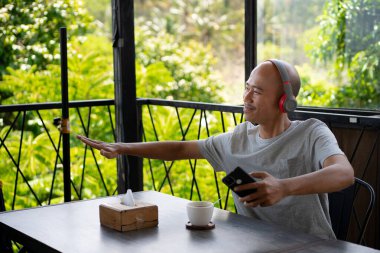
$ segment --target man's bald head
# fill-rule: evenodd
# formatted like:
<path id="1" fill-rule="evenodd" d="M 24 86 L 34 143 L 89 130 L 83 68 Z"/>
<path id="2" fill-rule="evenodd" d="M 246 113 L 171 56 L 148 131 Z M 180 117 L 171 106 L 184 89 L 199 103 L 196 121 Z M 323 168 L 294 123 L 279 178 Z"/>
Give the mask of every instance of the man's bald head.
<path id="1" fill-rule="evenodd" d="M 285 67 L 287 71 L 289 76 L 289 80 L 291 84 L 292 88 L 292 92 L 295 97 L 297 97 L 298 94 L 300 89 L 301 83 L 299 75 L 295 67 L 287 62 L 286 62 L 282 60 L 278 60 L 276 61 L 280 61 Z M 280 78 L 281 81 L 281 77 L 279 71 L 277 70 L 279 78 Z M 275 67 L 276 69 L 276 67 L 272 61 L 273 67 Z M 269 60 L 265 62 L 272 62 Z"/>

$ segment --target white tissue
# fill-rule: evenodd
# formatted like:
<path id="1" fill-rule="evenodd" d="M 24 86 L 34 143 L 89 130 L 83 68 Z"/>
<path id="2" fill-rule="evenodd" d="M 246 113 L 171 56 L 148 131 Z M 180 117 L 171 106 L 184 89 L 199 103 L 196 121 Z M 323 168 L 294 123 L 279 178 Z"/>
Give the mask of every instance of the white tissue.
<path id="1" fill-rule="evenodd" d="M 126 194 L 123 197 L 121 201 L 121 203 L 127 206 L 135 206 L 135 203 L 131 189 L 128 189 Z"/>

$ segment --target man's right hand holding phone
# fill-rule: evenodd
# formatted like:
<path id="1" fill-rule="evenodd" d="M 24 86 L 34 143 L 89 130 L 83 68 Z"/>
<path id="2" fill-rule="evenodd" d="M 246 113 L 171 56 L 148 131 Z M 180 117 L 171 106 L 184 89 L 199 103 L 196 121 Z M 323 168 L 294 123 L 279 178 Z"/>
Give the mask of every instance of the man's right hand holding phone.
<path id="1" fill-rule="evenodd" d="M 238 201 L 244 202 L 246 206 L 255 207 L 260 206 L 264 207 L 273 205 L 275 204 L 287 196 L 285 186 L 281 179 L 278 179 L 266 172 L 253 172 L 249 174 L 255 178 L 262 179 L 256 182 L 237 186 L 234 189 L 236 192 L 249 189 L 256 188 L 257 191 L 248 195 L 244 197 L 240 197 Z"/>

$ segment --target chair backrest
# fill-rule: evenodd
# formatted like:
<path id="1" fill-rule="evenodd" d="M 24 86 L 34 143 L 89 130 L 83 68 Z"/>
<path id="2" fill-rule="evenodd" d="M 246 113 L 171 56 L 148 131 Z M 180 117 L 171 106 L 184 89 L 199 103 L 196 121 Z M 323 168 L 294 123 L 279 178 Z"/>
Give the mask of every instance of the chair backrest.
<path id="1" fill-rule="evenodd" d="M 7 238 L 7 236 L 2 233 L 0 235 L 0 252 L 9 253 L 13 253 L 12 245 L 11 241 Z M 2 181 L 0 181 L 0 212 L 6 211 L 5 210 L 5 204 L 2 187 Z"/>
<path id="2" fill-rule="evenodd" d="M 5 204 L 2 188 L 2 181 L 0 181 L 0 212 L 2 212 L 6 210 L 5 208 Z"/>
<path id="3" fill-rule="evenodd" d="M 359 244 L 364 244 L 363 239 L 366 228 L 371 214 L 374 206 L 375 197 L 375 193 L 372 187 L 366 182 L 360 179 L 355 178 L 355 183 L 347 188 L 337 192 L 333 192 L 328 194 L 329 200 L 329 211 L 333 230 L 337 238 L 341 240 L 347 240 L 350 223 L 351 220 L 353 220 L 355 224 L 355 228 L 357 231 L 355 238 L 352 242 Z M 363 215 L 359 217 L 358 213 L 354 210 L 354 203 L 356 199 L 358 193 L 360 189 L 363 189 L 365 193 L 368 197 L 368 203 L 366 206 L 366 210 Z"/>

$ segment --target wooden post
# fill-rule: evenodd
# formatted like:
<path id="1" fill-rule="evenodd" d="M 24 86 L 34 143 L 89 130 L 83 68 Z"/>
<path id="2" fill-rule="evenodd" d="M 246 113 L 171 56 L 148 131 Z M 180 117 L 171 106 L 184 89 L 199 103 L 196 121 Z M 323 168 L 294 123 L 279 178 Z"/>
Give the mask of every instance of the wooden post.
<path id="1" fill-rule="evenodd" d="M 118 142 L 137 142 L 141 141 L 141 136 L 139 130 L 139 123 L 137 113 L 136 90 L 135 61 L 134 20 L 134 11 L 133 0 L 112 0 L 112 11 L 113 41 L 115 96 L 116 118 L 116 137 Z M 143 189 L 142 158 L 122 156 L 117 159 L 118 175 L 118 193 L 125 193 L 128 187 L 134 191 L 139 191 Z"/>
<path id="2" fill-rule="evenodd" d="M 65 27 L 60 27 L 60 46 L 61 68 L 61 86 L 62 112 L 61 127 L 63 150 L 63 170 L 64 192 L 64 202 L 71 202 L 71 179 L 70 175 L 71 171 L 70 166 L 70 134 L 69 111 L 68 86 L 68 76 L 67 53 L 67 33 Z"/>
<path id="3" fill-rule="evenodd" d="M 245 0 L 245 80 L 248 80 L 250 74 L 252 70 L 257 64 L 257 0 Z M 245 86 L 245 81 L 244 84 Z"/>

